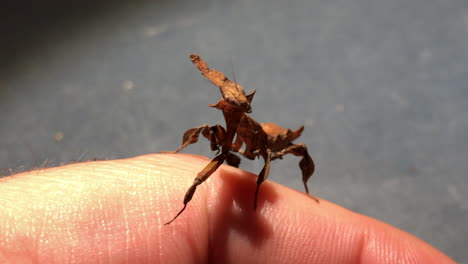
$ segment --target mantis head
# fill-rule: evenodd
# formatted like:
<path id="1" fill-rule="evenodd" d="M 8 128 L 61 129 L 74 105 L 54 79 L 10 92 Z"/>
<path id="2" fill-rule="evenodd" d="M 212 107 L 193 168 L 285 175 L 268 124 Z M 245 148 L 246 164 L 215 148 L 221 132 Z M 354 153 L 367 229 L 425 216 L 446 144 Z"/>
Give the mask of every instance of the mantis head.
<path id="1" fill-rule="evenodd" d="M 210 69 L 206 63 L 196 54 L 191 54 L 190 58 L 192 62 L 201 72 L 201 73 L 215 85 L 219 87 L 221 93 L 223 98 L 215 105 L 208 105 L 214 107 L 223 111 L 241 111 L 247 113 L 252 113 L 251 102 L 255 94 L 255 89 L 251 94 L 247 95 L 245 93 L 244 88 L 240 85 L 228 79 L 223 73 L 218 71 L 214 69 Z"/>

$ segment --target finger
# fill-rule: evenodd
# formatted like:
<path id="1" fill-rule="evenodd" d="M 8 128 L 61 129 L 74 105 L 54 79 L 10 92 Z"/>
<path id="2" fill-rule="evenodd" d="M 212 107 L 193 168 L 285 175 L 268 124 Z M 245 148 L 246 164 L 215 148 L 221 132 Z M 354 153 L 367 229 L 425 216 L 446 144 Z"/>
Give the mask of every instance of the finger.
<path id="1" fill-rule="evenodd" d="M 0 257 L 30 258 L 43 261 L 54 260 L 58 262 L 86 262 L 109 261 L 113 262 L 204 263 L 210 260 L 214 262 L 289 263 L 360 263 L 390 263 L 402 260 L 408 263 L 450 263 L 447 257 L 423 242 L 405 233 L 375 220 L 358 215 L 323 200 L 319 205 L 300 193 L 270 182 L 265 182 L 260 193 L 258 211 L 254 212 L 251 206 L 251 195 L 255 189 L 256 176 L 223 165 L 208 182 L 201 185 L 187 209 L 175 222 L 168 226 L 162 226 L 182 205 L 183 194 L 197 173 L 209 161 L 186 155 L 151 155 L 126 160 L 84 163 L 57 168 L 30 172 L 4 179 L 0 185 L 1 203 L 4 208 L 0 214 L 0 241 L 9 241 L 1 246 Z"/>

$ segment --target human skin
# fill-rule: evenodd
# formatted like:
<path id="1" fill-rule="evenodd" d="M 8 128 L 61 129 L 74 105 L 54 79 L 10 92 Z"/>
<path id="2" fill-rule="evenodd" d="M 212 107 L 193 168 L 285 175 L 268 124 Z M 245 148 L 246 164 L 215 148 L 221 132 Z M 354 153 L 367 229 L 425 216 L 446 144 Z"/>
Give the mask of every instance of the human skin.
<path id="1" fill-rule="evenodd" d="M 256 176 L 236 168 L 222 165 L 208 180 L 200 186 L 185 211 L 171 225 L 163 225 L 181 209 L 184 194 L 196 175 L 210 160 L 201 157 L 181 154 L 155 154 L 120 160 L 84 162 L 53 168 L 35 170 L 0 179 L 0 263 L 222 263 L 439 263 L 456 263 L 441 252 L 415 237 L 396 228 L 374 219 L 355 213 L 322 199 L 317 203 L 305 194 L 267 180 L 261 185 L 257 210 L 253 211 L 253 196 L 255 188 Z"/>

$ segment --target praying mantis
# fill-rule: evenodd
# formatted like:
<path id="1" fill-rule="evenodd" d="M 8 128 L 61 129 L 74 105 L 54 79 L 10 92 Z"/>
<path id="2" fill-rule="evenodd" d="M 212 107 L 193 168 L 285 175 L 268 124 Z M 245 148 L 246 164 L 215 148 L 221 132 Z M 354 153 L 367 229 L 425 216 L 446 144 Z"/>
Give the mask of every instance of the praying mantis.
<path id="1" fill-rule="evenodd" d="M 219 87 L 222 97 L 216 104 L 208 106 L 221 110 L 225 120 L 226 128 L 218 124 L 212 126 L 205 124 L 188 130 L 184 133 L 181 146 L 175 152 L 179 152 L 191 144 L 196 143 L 201 135 L 209 140 L 211 149 L 217 152 L 216 156 L 200 171 L 186 192 L 183 202 L 183 208 L 169 221 L 165 225 L 172 223 L 185 209 L 187 205 L 191 200 L 198 186 L 208 179 L 225 161 L 230 166 L 238 167 L 240 163 L 240 158 L 237 154 L 251 160 L 262 157 L 264 161 L 264 165 L 258 176 L 254 196 L 254 209 L 256 209 L 260 185 L 268 178 L 271 160 L 280 159 L 285 155 L 290 154 L 302 157 L 299 163 L 302 174 L 302 179 L 306 192 L 310 196 L 307 182 L 314 172 L 315 168 L 314 162 L 309 154 L 305 143 L 295 144 L 291 142 L 299 137 L 304 130 L 303 126 L 294 131 L 272 123 L 259 123 L 247 114 L 252 112 L 251 102 L 256 92 L 255 90 L 250 94 L 246 95 L 243 87 L 239 84 L 230 80 L 221 72 L 211 68 L 196 54 L 190 54 L 190 60 L 196 66 L 203 76 L 212 82 L 215 86 Z M 318 202 L 317 198 L 311 195 L 314 200 Z"/>

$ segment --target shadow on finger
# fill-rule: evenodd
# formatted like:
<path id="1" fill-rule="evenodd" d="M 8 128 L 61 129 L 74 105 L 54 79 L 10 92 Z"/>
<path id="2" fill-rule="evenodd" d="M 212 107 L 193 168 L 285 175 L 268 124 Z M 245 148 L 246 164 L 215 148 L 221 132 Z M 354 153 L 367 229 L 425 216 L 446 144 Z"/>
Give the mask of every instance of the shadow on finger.
<path id="1" fill-rule="evenodd" d="M 210 229 L 210 256 L 219 263 L 228 263 L 227 258 L 229 253 L 229 249 L 236 245 L 229 245 L 233 242 L 232 237 L 239 237 L 243 240 L 248 241 L 250 247 L 257 249 L 261 248 L 266 240 L 273 236 L 272 220 L 265 217 L 262 213 L 263 209 L 277 200 L 277 194 L 268 181 L 261 185 L 258 198 L 257 210 L 254 209 L 254 196 L 256 185 L 256 175 L 251 174 L 252 177 L 241 177 L 226 170 L 222 174 L 222 182 L 219 188 L 217 198 L 211 218 Z"/>

